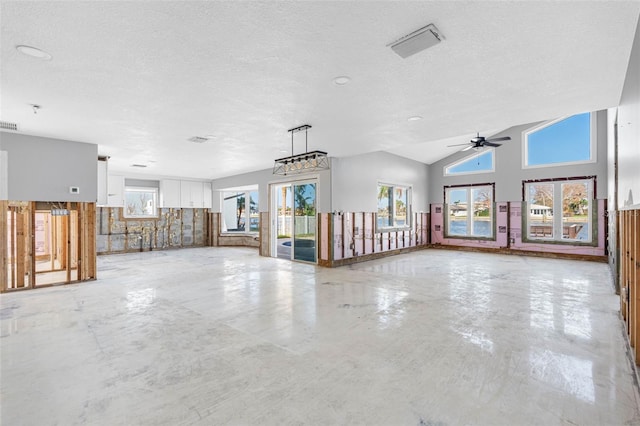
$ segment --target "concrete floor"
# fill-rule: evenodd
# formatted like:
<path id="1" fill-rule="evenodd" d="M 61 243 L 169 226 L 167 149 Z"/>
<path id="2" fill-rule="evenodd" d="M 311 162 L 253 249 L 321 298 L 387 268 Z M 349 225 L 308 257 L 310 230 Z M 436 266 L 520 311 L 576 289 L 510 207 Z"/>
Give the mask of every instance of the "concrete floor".
<path id="1" fill-rule="evenodd" d="M 99 281 L 1 295 L 1 425 L 231 424 L 245 425 L 327 424 L 436 425 L 607 425 L 640 424 L 639 400 L 608 269 L 605 264 L 437 250 L 427 250 L 337 269 L 325 269 L 284 260 L 259 257 L 253 248 L 206 248 L 98 257 Z"/>

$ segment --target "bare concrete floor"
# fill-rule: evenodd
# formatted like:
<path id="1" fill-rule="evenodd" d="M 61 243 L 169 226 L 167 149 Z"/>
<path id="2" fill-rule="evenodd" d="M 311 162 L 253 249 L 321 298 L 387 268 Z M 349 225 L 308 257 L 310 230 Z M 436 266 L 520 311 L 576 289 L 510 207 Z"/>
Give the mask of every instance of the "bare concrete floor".
<path id="1" fill-rule="evenodd" d="M 325 269 L 284 260 L 259 257 L 255 250 L 240 248 L 206 248 L 99 257 L 99 281 L 1 295 L 1 425 L 145 424 L 190 425 L 374 424 L 387 425 L 607 425 L 640 424 L 639 401 L 608 269 L 604 264 L 498 255 L 429 250 L 336 269 Z"/>

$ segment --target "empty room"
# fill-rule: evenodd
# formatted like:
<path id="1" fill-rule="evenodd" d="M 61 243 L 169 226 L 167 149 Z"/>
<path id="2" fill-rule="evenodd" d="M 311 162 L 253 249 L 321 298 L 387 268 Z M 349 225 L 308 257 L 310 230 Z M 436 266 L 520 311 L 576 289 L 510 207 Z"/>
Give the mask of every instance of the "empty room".
<path id="1" fill-rule="evenodd" d="M 0 424 L 7 425 L 539 425 L 640 425 L 640 1 L 16 1 L 0 0 Z"/>

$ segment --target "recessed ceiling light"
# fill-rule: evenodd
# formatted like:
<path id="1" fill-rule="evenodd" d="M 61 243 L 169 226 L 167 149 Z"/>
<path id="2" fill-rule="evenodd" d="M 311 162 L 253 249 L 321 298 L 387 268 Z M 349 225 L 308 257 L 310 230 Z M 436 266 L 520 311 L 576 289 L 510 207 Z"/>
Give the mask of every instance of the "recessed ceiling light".
<path id="1" fill-rule="evenodd" d="M 408 121 L 418 121 L 423 119 L 423 117 L 421 116 L 413 116 L 408 118 Z"/>
<path id="2" fill-rule="evenodd" d="M 333 79 L 334 83 L 335 84 L 340 86 L 348 84 L 350 82 L 351 78 L 347 76 L 339 76 Z"/>
<path id="3" fill-rule="evenodd" d="M 17 45 L 16 48 L 19 52 L 32 57 L 39 59 L 46 60 L 52 60 L 52 55 L 40 49 L 34 47 L 23 45 Z"/>

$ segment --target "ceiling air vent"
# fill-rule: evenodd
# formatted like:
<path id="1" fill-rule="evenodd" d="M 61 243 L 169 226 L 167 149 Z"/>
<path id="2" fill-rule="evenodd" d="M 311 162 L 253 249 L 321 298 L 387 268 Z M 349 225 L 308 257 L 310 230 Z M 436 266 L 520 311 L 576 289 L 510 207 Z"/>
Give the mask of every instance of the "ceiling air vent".
<path id="1" fill-rule="evenodd" d="M 17 131 L 17 124 L 4 121 L 0 121 L 0 129 L 8 130 Z"/>
<path id="2" fill-rule="evenodd" d="M 197 143 L 204 143 L 209 140 L 209 139 L 205 137 L 195 136 L 188 139 L 190 142 Z"/>
<path id="3" fill-rule="evenodd" d="M 437 28 L 432 23 L 407 35 L 388 45 L 393 51 L 403 58 L 406 58 L 435 45 L 441 42 L 444 38 Z"/>
<path id="4" fill-rule="evenodd" d="M 148 165 L 140 164 L 132 164 L 131 167 L 144 168 L 148 167 L 146 166 Z"/>

